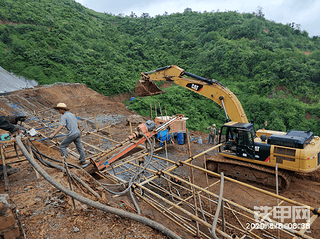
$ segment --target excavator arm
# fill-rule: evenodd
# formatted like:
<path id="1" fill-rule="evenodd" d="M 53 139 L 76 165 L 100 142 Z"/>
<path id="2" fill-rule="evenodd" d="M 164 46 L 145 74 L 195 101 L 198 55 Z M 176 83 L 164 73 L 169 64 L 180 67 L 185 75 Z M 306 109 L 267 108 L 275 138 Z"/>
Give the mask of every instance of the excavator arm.
<path id="1" fill-rule="evenodd" d="M 229 117 L 231 121 L 243 123 L 248 123 L 248 121 L 241 104 L 238 99 L 229 89 L 219 82 L 213 79 L 209 79 L 201 77 L 185 71 L 185 70 L 175 65 L 171 65 L 166 67 L 160 68 L 149 72 L 141 73 L 141 79 L 137 83 L 137 85 L 135 89 L 135 93 L 140 96 L 145 96 L 158 94 L 163 92 L 152 82 L 157 81 L 171 81 L 176 84 L 195 92 L 208 98 L 214 101 L 221 106 L 224 110 L 226 116 L 226 120 L 229 121 Z"/>

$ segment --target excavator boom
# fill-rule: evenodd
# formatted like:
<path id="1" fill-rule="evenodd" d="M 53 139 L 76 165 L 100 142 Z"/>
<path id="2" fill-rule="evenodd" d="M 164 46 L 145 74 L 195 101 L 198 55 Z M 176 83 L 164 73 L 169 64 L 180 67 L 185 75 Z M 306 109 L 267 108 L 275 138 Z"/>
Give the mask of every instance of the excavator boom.
<path id="1" fill-rule="evenodd" d="M 146 96 L 158 94 L 163 93 L 159 87 L 154 84 L 154 81 L 171 81 L 178 85 L 204 96 L 214 101 L 221 106 L 224 110 L 226 117 L 227 121 L 231 120 L 235 122 L 248 123 L 246 115 L 243 109 L 241 104 L 238 99 L 229 89 L 219 82 L 213 79 L 209 79 L 195 75 L 191 73 L 187 72 L 183 69 L 175 65 L 171 65 L 166 67 L 160 68 L 153 71 L 142 73 L 141 79 L 137 83 L 135 90 L 135 93 L 139 96 Z"/>

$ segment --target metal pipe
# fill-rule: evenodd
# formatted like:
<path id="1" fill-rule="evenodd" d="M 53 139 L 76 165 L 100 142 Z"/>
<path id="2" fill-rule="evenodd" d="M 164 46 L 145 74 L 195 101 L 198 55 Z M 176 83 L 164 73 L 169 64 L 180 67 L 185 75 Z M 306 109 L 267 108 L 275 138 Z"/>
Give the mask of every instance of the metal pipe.
<path id="1" fill-rule="evenodd" d="M 183 228 L 188 232 L 195 236 L 197 235 L 192 225 L 188 224 L 188 222 L 179 215 L 171 211 L 158 202 L 152 198 L 150 196 L 146 195 L 143 196 L 139 195 L 135 192 L 137 195 L 138 196 L 151 206 L 157 210 L 172 221 Z M 163 212 L 164 211 L 168 213 L 170 215 L 168 215 Z M 182 223 L 178 221 L 178 220 L 182 221 Z M 162 211 L 160 209 L 164 210 Z"/>
<path id="2" fill-rule="evenodd" d="M 273 193 L 256 187 L 242 182 L 236 180 L 228 177 L 225 177 L 226 180 L 236 183 L 241 185 L 255 190 L 263 193 L 270 196 L 280 199 L 292 204 L 310 208 L 310 211 L 316 212 L 320 214 L 320 209 L 316 209 L 312 207 L 299 202 L 295 201 Z M 184 164 L 190 166 L 208 173 L 217 177 L 221 177 L 220 176 L 219 174 L 194 165 L 187 162 L 187 160 L 185 161 L 178 161 L 182 164 Z"/>
<path id="3" fill-rule="evenodd" d="M 65 160 L 63 160 L 67 176 L 67 178 L 69 185 L 71 191 L 73 191 L 72 184 L 70 178 L 69 170 L 66 162 L 66 158 L 64 157 L 62 158 Z M 76 210 L 75 200 L 72 196 L 71 198 L 73 203 L 73 209 Z"/>
<path id="4" fill-rule="evenodd" d="M 211 85 L 213 85 L 211 84 L 215 81 L 214 80 L 206 78 L 199 76 L 196 75 L 189 72 L 184 71 L 184 74 L 195 79 L 205 82 Z"/>
<path id="5" fill-rule="evenodd" d="M 226 110 L 223 99 L 223 96 L 220 96 L 219 98 L 221 102 L 222 106 L 223 109 L 226 117 L 226 122 L 229 122 L 229 120 Z"/>
<path id="6" fill-rule="evenodd" d="M 219 144 L 215 146 L 206 150 L 199 154 L 190 158 L 183 162 L 186 163 L 187 163 L 191 161 L 196 158 L 201 156 L 223 145 L 221 144 Z M 162 158 L 160 159 L 167 160 L 172 163 L 174 164 L 176 164 L 165 171 L 168 172 L 172 171 L 180 166 L 181 166 L 182 161 L 176 162 L 168 159 Z M 155 176 L 149 179 L 142 182 L 138 185 L 142 185 L 146 184 L 151 181 L 159 177 L 160 176 Z M 155 157 L 159 157 L 159 158 L 161 157 L 157 156 Z"/>
<path id="7" fill-rule="evenodd" d="M 172 123 L 178 119 L 182 117 L 173 117 L 172 119 L 158 127 L 158 128 L 155 129 L 156 132 L 162 131 L 163 128 L 165 128 Z"/>
<path id="8" fill-rule="evenodd" d="M 224 206 L 224 201 L 222 198 L 221 207 L 221 215 L 222 227 L 222 231 L 225 232 L 225 221 Z"/>
<path id="9" fill-rule="evenodd" d="M 233 205 L 247 212 L 248 212 L 253 215 L 257 215 L 258 217 L 263 218 L 261 215 L 256 213 L 251 210 L 240 205 L 227 199 L 223 199 L 227 202 L 228 202 Z M 162 173 L 178 179 L 182 182 L 188 184 L 190 184 L 191 183 L 165 171 L 162 171 Z M 213 193 L 196 185 L 192 185 L 196 188 L 210 195 L 217 197 L 218 196 Z M 281 229 L 284 230 L 285 230 L 290 232 L 294 234 L 298 234 L 298 231 L 292 229 L 286 228 Z M 270 219 L 273 224 L 276 224 L 277 222 L 273 220 Z M 308 236 L 304 235 L 302 236 L 305 238 L 309 238 Z M 226 178 L 228 177 L 223 177 Z M 189 163 L 188 165 L 190 165 Z M 197 167 L 196 165 L 195 167 Z"/>
<path id="10" fill-rule="evenodd" d="M 137 184 L 135 184 L 136 186 L 141 188 L 145 191 L 151 194 L 152 195 L 157 197 L 167 203 L 173 206 L 184 213 L 192 218 L 205 226 L 210 228 L 211 226 L 212 225 L 199 218 L 194 215 L 188 211 L 184 209 L 183 208 L 178 206 L 172 202 L 165 198 L 161 196 L 147 188 L 141 185 Z M 230 236 L 227 234 L 218 229 L 216 229 L 217 232 L 225 237 L 229 239 L 232 239 L 231 236 Z"/>

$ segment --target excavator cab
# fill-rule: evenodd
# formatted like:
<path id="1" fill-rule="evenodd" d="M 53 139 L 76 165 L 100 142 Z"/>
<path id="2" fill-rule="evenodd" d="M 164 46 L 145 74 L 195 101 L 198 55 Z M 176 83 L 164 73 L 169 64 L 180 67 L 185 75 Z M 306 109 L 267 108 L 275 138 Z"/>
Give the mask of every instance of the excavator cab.
<path id="1" fill-rule="evenodd" d="M 251 123 L 239 123 L 229 122 L 222 126 L 219 137 L 219 143 L 222 143 L 223 145 L 219 147 L 219 151 L 228 154 L 235 155 L 239 157 L 243 157 L 251 159 L 255 159 L 255 152 L 254 147 L 255 143 L 254 140 L 256 136 L 253 124 Z"/>

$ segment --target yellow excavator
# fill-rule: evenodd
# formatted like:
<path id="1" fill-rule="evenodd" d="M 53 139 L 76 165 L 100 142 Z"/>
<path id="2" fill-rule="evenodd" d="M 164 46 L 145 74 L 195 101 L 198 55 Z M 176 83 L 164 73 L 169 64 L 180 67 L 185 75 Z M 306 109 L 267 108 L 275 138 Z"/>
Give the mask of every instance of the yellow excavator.
<path id="1" fill-rule="evenodd" d="M 219 156 L 208 158 L 205 164 L 209 170 L 219 173 L 224 172 L 224 174 L 242 181 L 248 181 L 257 183 L 274 188 L 276 187 L 276 164 L 278 168 L 278 186 L 280 190 L 284 190 L 289 187 L 292 175 L 296 172 L 300 174 L 309 175 L 319 169 L 320 165 L 320 140 L 319 136 L 315 136 L 310 130 L 306 131 L 302 131 L 292 130 L 288 132 L 284 132 L 261 129 L 255 131 L 254 124 L 248 120 L 240 102 L 236 96 L 226 87 L 218 81 L 194 75 L 175 65 L 171 65 L 148 72 L 141 73 L 141 79 L 137 82 L 135 93 L 139 96 L 148 96 L 163 93 L 159 87 L 153 82 L 158 81 L 171 81 L 175 84 L 186 88 L 212 100 L 218 104 L 223 108 L 226 118 L 226 123 L 221 127 L 219 137 Z"/>

